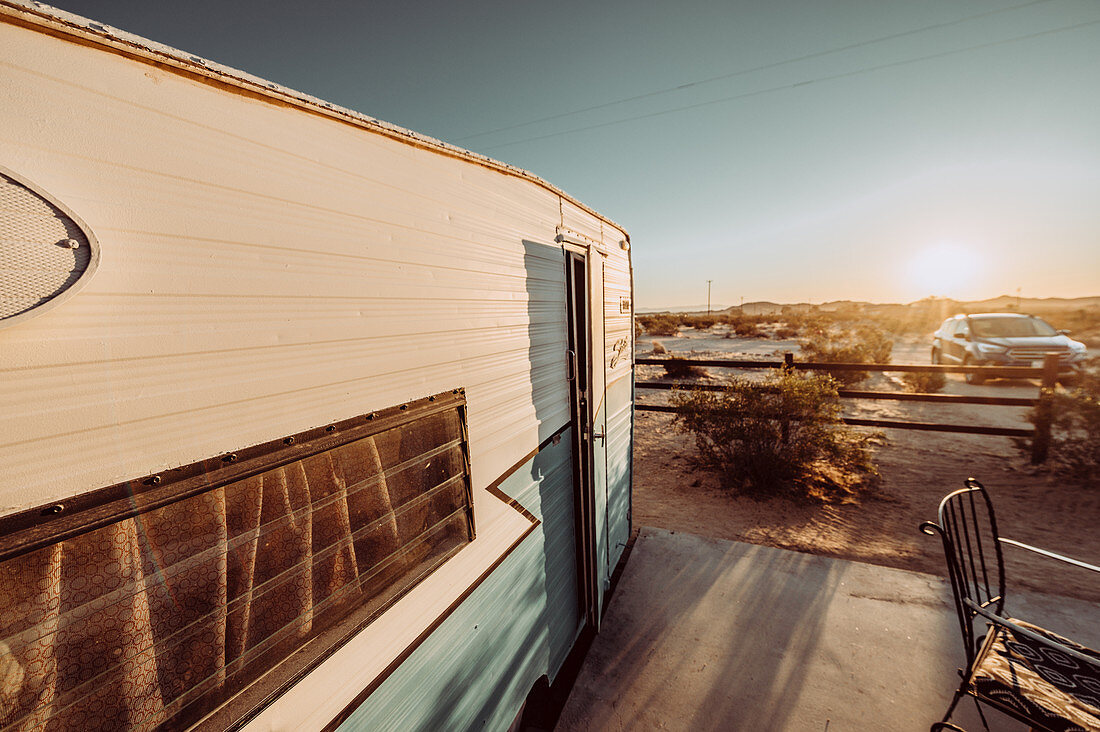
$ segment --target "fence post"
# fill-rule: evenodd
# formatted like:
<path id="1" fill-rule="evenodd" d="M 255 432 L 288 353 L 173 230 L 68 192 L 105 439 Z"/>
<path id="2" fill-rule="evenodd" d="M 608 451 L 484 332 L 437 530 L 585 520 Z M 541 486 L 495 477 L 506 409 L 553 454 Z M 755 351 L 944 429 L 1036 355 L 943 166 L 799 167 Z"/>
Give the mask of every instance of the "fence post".
<path id="1" fill-rule="evenodd" d="M 785 376 L 794 373 L 793 358 L 793 352 L 784 352 L 783 357 L 784 363 L 782 367 L 782 372 Z M 782 444 L 788 444 L 790 437 L 790 420 L 784 417 L 781 421 L 781 440 Z"/>
<path id="2" fill-rule="evenodd" d="M 1033 438 L 1031 460 L 1031 464 L 1039 464 L 1046 461 L 1049 450 L 1055 386 L 1058 374 L 1059 358 L 1057 354 L 1048 353 L 1044 358 L 1039 400 L 1036 410 L 1035 433 Z"/>

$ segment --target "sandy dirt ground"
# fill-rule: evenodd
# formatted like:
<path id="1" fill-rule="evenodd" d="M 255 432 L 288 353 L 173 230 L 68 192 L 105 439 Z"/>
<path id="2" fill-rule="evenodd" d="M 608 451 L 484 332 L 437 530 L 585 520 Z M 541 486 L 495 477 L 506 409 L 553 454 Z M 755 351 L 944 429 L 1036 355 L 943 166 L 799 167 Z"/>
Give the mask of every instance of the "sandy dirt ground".
<path id="1" fill-rule="evenodd" d="M 940 540 L 918 532 L 920 522 L 935 519 L 939 499 L 972 475 L 990 490 L 1002 535 L 1100 565 L 1100 485 L 1067 485 L 1032 467 L 1009 438 L 884 429 L 873 454 L 881 476 L 877 489 L 849 503 L 800 504 L 784 499 L 757 500 L 721 490 L 717 476 L 693 467 L 694 441 L 673 427 L 671 415 L 639 412 L 636 421 L 634 464 L 634 525 L 657 527 L 943 575 L 945 568 Z M 882 419 L 1027 427 L 1022 408 L 878 401 L 847 402 L 845 413 Z M 1006 554 L 1009 599 L 1014 586 L 1100 602 L 1100 582 L 1095 574 L 1008 548 Z M 678 353 L 714 358 L 738 354 L 761 359 L 798 346 L 770 341 L 735 342 L 718 352 L 709 336 L 693 344 L 690 339 L 660 339 Z M 998 381 L 979 386 L 965 384 L 959 376 L 952 376 L 943 392 L 1034 397 L 1038 389 L 1032 383 Z M 928 363 L 924 347 L 916 341 L 896 345 L 894 363 Z M 899 389 L 897 379 L 880 373 L 858 388 L 877 390 Z M 662 367 L 639 366 L 638 380 L 661 378 Z M 639 390 L 639 403 L 658 403 L 664 395 Z M 639 356 L 650 355 L 650 341 L 639 338 Z"/>

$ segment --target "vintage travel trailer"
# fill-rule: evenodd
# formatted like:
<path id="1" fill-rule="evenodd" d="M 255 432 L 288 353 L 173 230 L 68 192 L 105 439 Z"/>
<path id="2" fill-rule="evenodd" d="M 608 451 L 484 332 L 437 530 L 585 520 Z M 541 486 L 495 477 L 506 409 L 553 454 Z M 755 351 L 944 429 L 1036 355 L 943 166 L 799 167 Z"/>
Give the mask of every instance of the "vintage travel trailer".
<path id="1" fill-rule="evenodd" d="M 4 729 L 507 729 L 536 681 L 554 679 L 582 630 L 599 626 L 607 586 L 630 533 L 633 388 L 630 244 L 622 228 L 530 173 L 29 0 L 0 0 L 0 726 Z"/>

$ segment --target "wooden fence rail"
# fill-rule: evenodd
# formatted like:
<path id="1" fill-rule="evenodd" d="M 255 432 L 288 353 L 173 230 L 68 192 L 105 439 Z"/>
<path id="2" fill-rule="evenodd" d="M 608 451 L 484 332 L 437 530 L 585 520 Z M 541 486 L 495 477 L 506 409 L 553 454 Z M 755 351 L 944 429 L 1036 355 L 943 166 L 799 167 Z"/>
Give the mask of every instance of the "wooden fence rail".
<path id="1" fill-rule="evenodd" d="M 709 359 L 659 358 L 635 358 L 636 365 L 688 365 L 745 369 L 775 369 L 790 368 L 796 370 L 825 371 L 907 372 L 928 373 L 979 373 L 989 378 L 1042 378 L 1046 366 L 1038 368 L 1022 367 L 968 366 L 907 364 L 847 363 L 811 362 L 794 361 L 793 357 L 789 360 L 739 360 Z"/>
<path id="2" fill-rule="evenodd" d="M 1030 438 L 1032 442 L 1031 462 L 1037 464 L 1045 461 L 1049 451 L 1051 422 L 1053 415 L 1053 390 L 1057 379 L 1059 362 L 1057 354 L 1047 354 L 1042 368 L 932 365 L 797 362 L 789 352 L 782 361 L 665 358 L 636 358 L 635 365 L 712 367 L 740 369 L 777 369 L 837 372 L 846 371 L 932 373 L 979 373 L 990 378 L 1041 378 L 1041 384 L 1038 398 L 1000 397 L 871 391 L 840 389 L 837 394 L 842 398 L 932 402 L 944 404 L 970 404 L 1037 408 L 1034 429 L 849 418 L 843 420 L 846 424 L 872 427 Z M 695 385 L 678 382 L 658 381 L 652 382 L 640 381 L 635 383 L 638 389 L 661 390 L 684 388 L 712 391 L 724 391 L 724 385 Z M 680 411 L 674 406 L 637 404 L 636 410 L 670 413 Z"/>
<path id="3" fill-rule="evenodd" d="M 914 401 L 951 404 L 969 404 L 1026 407 L 1036 406 L 1039 402 L 1039 398 L 1015 397 L 998 397 L 899 392 L 868 391 L 844 389 L 838 389 L 838 395 L 842 398 L 879 400 Z M 651 390 L 670 390 L 678 388 L 687 388 L 704 391 L 724 391 L 726 387 L 720 384 L 702 384 L 698 385 L 663 381 L 655 382 L 644 381 L 635 383 L 637 388 Z"/>

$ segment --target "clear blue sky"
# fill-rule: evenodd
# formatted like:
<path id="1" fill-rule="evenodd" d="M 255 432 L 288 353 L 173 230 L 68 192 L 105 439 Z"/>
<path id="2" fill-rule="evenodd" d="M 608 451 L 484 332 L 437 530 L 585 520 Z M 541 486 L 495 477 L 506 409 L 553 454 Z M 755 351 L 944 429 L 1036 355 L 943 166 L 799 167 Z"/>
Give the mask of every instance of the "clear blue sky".
<path id="1" fill-rule="evenodd" d="M 913 300 L 930 295 L 977 299 L 1003 294 L 1074 297 L 1100 294 L 1100 3 L 1096 0 L 775 0 L 683 0 L 679 2 L 472 2 L 160 2 L 149 0 L 57 0 L 60 7 L 531 170 L 622 224 L 631 232 L 639 307 L 702 304 L 710 278 L 716 305 L 744 301 Z"/>

